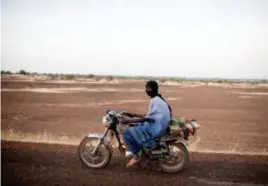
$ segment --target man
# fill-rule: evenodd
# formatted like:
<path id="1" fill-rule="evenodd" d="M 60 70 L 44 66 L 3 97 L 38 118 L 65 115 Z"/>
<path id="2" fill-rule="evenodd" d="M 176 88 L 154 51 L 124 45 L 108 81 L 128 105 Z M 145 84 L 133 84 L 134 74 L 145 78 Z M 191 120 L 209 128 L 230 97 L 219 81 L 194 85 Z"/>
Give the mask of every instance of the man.
<path id="1" fill-rule="evenodd" d="M 158 85 L 156 81 L 148 81 L 145 86 L 147 95 L 150 97 L 149 111 L 145 116 L 134 114 L 129 113 L 129 115 L 136 118 L 122 118 L 120 122 L 123 124 L 134 123 L 140 123 L 136 127 L 128 128 L 123 134 L 124 140 L 133 155 L 134 155 L 132 159 L 127 163 L 127 168 L 139 162 L 140 158 L 138 154 L 141 149 L 145 147 L 148 148 L 154 147 L 155 143 L 154 139 L 164 135 L 171 119 L 171 109 L 170 107 L 159 93 L 158 91 L 159 89 Z"/>

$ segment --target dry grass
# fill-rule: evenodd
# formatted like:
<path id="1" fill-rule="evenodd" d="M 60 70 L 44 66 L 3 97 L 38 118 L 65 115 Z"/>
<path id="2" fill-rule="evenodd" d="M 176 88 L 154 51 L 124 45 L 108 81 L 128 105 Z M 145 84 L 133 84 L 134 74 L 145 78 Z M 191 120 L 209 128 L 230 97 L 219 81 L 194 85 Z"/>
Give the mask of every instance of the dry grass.
<path id="1" fill-rule="evenodd" d="M 74 87 L 70 88 L 23 88 L 11 89 L 5 88 L 1 89 L 1 91 L 5 91 L 10 92 L 8 91 L 19 92 L 30 92 L 47 93 L 71 93 L 88 92 L 143 92 L 143 90 L 141 89 L 128 89 L 110 88 L 89 88 Z"/>
<path id="2" fill-rule="evenodd" d="M 42 106 L 53 107 L 59 107 L 76 108 L 80 108 L 95 107 L 104 106 L 113 105 L 117 105 L 129 103 L 147 102 L 149 101 L 147 100 L 120 100 L 118 101 L 110 101 L 100 102 L 96 102 L 80 104 L 70 104 L 66 103 L 60 104 L 56 103 L 58 104 L 52 104 L 48 103 L 42 104 Z"/>
<path id="3" fill-rule="evenodd" d="M 163 79 L 159 77 L 131 77 L 109 76 L 98 76 L 90 74 L 89 75 L 69 74 L 46 74 L 30 73 L 32 74 L 27 73 L 26 75 L 18 74 L 2 74 L 1 78 L 6 80 L 19 81 L 29 81 L 33 82 L 37 81 L 42 81 L 48 83 L 79 83 L 102 84 L 117 84 L 133 82 L 143 82 L 149 79 L 156 79 L 160 85 L 174 86 L 187 87 L 210 86 L 216 87 L 233 88 L 249 88 L 264 87 L 268 87 L 268 80 L 262 80 L 254 82 L 251 82 L 247 80 L 236 81 L 228 80 L 215 80 L 211 79 L 205 80 L 200 79 L 192 80 L 185 78 L 181 78 L 183 79 L 178 78 L 168 77 Z"/>
<path id="4" fill-rule="evenodd" d="M 9 131 L 1 131 L 1 140 L 9 141 L 26 142 L 40 143 L 57 144 L 72 145 L 78 145 L 81 139 L 75 138 L 71 138 L 67 136 L 57 136 L 44 132 L 35 134 L 19 132 L 12 129 L 7 130 Z"/>
<path id="5" fill-rule="evenodd" d="M 9 141 L 37 143 L 54 144 L 71 145 L 78 146 L 80 142 L 83 139 L 75 138 L 77 137 L 63 136 L 57 136 L 44 132 L 36 134 L 29 133 L 15 132 L 13 129 L 9 129 L 11 130 L 1 132 L 1 140 Z M 253 151 L 243 151 L 238 149 L 239 145 L 238 143 L 229 143 L 227 144 L 228 148 L 222 149 L 215 149 L 215 144 L 211 143 L 212 144 L 205 144 L 208 148 L 204 148 L 204 144 L 203 145 L 201 139 L 202 138 L 196 137 L 198 138 L 192 138 L 189 142 L 189 152 L 209 153 L 228 154 L 249 155 L 263 155 L 268 156 L 268 148 L 265 147 L 262 152 L 258 151 L 259 152 Z M 116 148 L 114 143 L 111 145 L 115 148 Z M 199 143 L 200 145 L 201 143 L 203 147 L 199 147 Z M 218 145 L 219 147 L 222 145 Z"/>
<path id="6" fill-rule="evenodd" d="M 267 96 L 268 94 L 268 92 L 239 92 L 233 91 L 232 93 L 243 95 L 256 96 Z"/>
<path id="7" fill-rule="evenodd" d="M 65 94 L 72 93 L 91 92 L 144 92 L 144 90 L 143 89 L 133 88 L 107 88 L 89 88 L 77 87 L 73 87 L 71 88 L 2 88 L 1 91 L 4 92 L 28 92 L 47 93 L 58 93 Z M 174 92 L 171 90 L 165 90 L 161 92 Z M 173 100 L 179 99 L 177 98 L 167 98 Z"/>
<path id="8" fill-rule="evenodd" d="M 243 99 L 247 99 L 258 98 L 262 98 L 259 96 L 238 96 L 239 98 Z"/>

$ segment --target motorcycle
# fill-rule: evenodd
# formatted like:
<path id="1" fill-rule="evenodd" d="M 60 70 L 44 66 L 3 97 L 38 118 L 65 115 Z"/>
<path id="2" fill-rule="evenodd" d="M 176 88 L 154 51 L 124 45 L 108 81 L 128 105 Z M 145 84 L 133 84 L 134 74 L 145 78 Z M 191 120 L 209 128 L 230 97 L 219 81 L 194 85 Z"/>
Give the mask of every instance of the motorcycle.
<path id="1" fill-rule="evenodd" d="M 174 173 L 179 172 L 186 168 L 189 162 L 188 142 L 189 136 L 195 136 L 197 129 L 201 127 L 197 122 L 197 120 L 189 119 L 185 121 L 185 125 L 177 124 L 173 119 L 165 134 L 159 138 L 155 139 L 157 146 L 151 148 L 144 148 L 140 151 L 140 155 L 143 161 L 139 162 L 147 162 L 147 164 L 153 164 L 158 166 L 162 171 L 170 173 Z M 107 166 L 111 160 L 114 149 L 113 148 L 111 142 L 114 136 L 116 137 L 118 143 L 117 147 L 120 153 L 125 154 L 126 150 L 119 136 L 120 135 L 116 126 L 120 124 L 120 119 L 126 115 L 126 112 L 117 113 L 113 110 L 108 110 L 105 116 L 103 116 L 102 122 L 105 126 L 105 130 L 103 134 L 95 133 L 90 133 L 82 139 L 78 147 L 78 154 L 79 158 L 83 164 L 89 168 L 103 168 Z M 135 124 L 129 124 L 129 128 L 135 126 Z M 110 133 L 110 141 L 108 138 L 108 133 Z"/>

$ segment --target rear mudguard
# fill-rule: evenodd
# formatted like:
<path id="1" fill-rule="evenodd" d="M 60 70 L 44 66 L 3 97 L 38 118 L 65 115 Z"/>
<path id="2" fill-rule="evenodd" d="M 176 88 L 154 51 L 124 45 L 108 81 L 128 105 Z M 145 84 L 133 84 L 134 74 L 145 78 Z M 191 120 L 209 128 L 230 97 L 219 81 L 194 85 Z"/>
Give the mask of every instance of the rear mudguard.
<path id="1" fill-rule="evenodd" d="M 168 139 L 164 141 L 168 144 L 177 143 L 183 144 L 181 145 L 185 146 L 186 149 L 188 149 L 188 147 L 187 143 L 184 139 L 180 139 L 172 138 L 173 139 Z"/>
<path id="2" fill-rule="evenodd" d="M 187 150 L 188 148 L 187 142 L 183 139 L 178 139 L 180 140 L 176 140 L 175 143 L 179 143 L 183 145 L 183 147 L 184 145 Z"/>
<path id="3" fill-rule="evenodd" d="M 103 141 L 103 143 L 109 147 L 112 153 L 113 153 L 113 149 L 112 146 L 109 141 L 105 138 L 103 138 L 103 135 L 98 133 L 90 133 L 86 136 L 88 137 L 91 138 L 89 137 L 94 137 L 99 139 Z"/>

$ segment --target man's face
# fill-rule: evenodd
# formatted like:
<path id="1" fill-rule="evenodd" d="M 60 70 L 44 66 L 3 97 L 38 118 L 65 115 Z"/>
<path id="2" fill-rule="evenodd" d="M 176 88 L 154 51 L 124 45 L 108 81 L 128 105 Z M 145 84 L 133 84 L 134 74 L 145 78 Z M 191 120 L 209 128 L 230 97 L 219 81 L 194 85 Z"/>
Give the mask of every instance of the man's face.
<path id="1" fill-rule="evenodd" d="M 146 87 L 145 91 L 149 97 L 150 96 L 152 95 L 152 91 L 151 87 L 147 86 Z"/>

